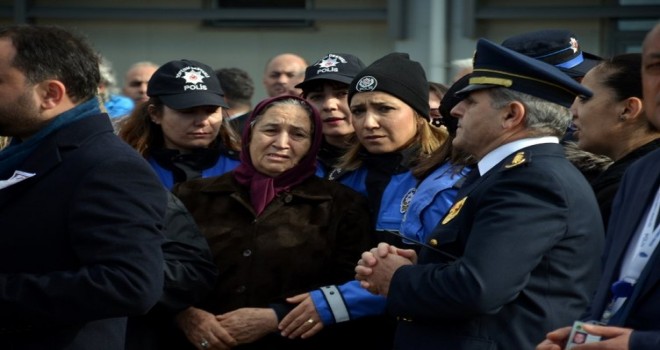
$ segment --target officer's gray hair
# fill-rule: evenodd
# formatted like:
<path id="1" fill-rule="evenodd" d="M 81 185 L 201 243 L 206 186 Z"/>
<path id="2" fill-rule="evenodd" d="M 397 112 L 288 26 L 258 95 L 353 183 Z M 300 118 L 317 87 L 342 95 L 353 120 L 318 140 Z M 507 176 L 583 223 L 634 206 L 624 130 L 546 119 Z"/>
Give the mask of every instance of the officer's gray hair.
<path id="1" fill-rule="evenodd" d="M 492 101 L 491 106 L 497 109 L 505 107 L 510 102 L 517 101 L 521 103 L 525 106 L 526 112 L 525 126 L 538 136 L 556 136 L 560 138 L 564 135 L 572 120 L 572 114 L 568 108 L 560 105 L 528 94 L 505 88 L 494 88 L 486 90 L 490 93 Z"/>

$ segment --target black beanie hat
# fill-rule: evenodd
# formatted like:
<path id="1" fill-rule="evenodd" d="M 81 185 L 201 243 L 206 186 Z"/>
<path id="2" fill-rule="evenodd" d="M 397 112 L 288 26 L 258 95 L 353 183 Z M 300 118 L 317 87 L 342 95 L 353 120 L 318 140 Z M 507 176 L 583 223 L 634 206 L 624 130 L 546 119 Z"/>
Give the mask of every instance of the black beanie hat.
<path id="1" fill-rule="evenodd" d="M 399 53 L 395 52 L 387 55 L 377 60 L 357 74 L 351 83 L 349 89 L 348 100 L 349 104 L 356 93 L 362 92 L 381 91 L 392 95 L 403 101 L 419 113 L 423 117 L 428 119 L 429 115 L 429 85 L 423 67 L 418 62 L 410 60 L 408 53 Z"/>

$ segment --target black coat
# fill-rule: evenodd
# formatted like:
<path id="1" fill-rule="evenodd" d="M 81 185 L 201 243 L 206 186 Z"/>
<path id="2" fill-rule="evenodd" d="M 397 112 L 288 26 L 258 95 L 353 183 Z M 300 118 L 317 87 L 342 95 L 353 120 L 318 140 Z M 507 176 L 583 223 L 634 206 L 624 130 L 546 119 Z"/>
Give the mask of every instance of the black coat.
<path id="1" fill-rule="evenodd" d="M 165 211 L 166 192 L 146 161 L 134 150 L 115 135 L 106 114 L 81 119 L 64 127 L 46 138 L 18 169 L 37 175 L 0 190 L 0 345 L 1 350 L 23 349 L 103 349 L 114 350 L 124 348 L 127 316 L 144 314 L 156 303 L 163 289 L 162 223 Z"/>
<path id="2" fill-rule="evenodd" d="M 327 285 L 342 283 L 355 277 L 354 266 L 361 253 L 369 248 L 370 222 L 366 199 L 353 190 L 338 183 L 312 176 L 273 199 L 261 214 L 256 217 L 247 188 L 237 183 L 232 172 L 217 177 L 187 181 L 175 186 L 174 191 L 191 213 L 209 243 L 219 275 L 212 292 L 196 306 L 209 312 L 220 314 L 243 307 L 272 307 L 281 318 L 294 306 L 283 299 Z M 326 327 L 322 332 L 306 340 L 289 340 L 274 332 L 253 343 L 239 347 L 243 349 L 308 349 L 335 348 L 337 342 L 346 342 L 341 336 L 344 327 Z"/>
<path id="3" fill-rule="evenodd" d="M 634 150 L 622 158 L 613 163 L 602 173 L 591 182 L 592 187 L 595 193 L 600 209 L 606 231 L 610 217 L 611 209 L 613 201 L 619 187 L 621 179 L 628 167 L 638 159 L 660 147 L 660 139 L 656 139 Z"/>
<path id="4" fill-rule="evenodd" d="M 609 224 L 605 255 L 605 265 L 603 275 L 588 313 L 584 318 L 588 320 L 599 320 L 611 299 L 610 286 L 618 280 L 621 265 L 631 239 L 646 214 L 654 199 L 660 185 L 660 150 L 656 150 L 639 160 L 628 168 L 614 201 L 611 220 Z M 610 324 L 634 329 L 630 342 L 630 349 L 641 350 L 660 349 L 660 248 L 656 248 L 645 268 L 640 276 L 632 295 L 611 320 Z"/>

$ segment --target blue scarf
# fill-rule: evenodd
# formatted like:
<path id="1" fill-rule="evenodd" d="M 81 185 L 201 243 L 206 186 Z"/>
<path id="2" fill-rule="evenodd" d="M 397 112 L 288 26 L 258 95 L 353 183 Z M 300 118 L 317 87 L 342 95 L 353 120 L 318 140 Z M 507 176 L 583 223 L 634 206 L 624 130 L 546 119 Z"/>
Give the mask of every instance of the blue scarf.
<path id="1" fill-rule="evenodd" d="M 25 141 L 13 137 L 11 143 L 4 149 L 0 151 L 0 180 L 5 180 L 10 177 L 27 158 L 42 142 L 46 137 L 65 126 L 82 119 L 101 113 L 98 100 L 93 98 L 88 101 L 81 104 L 57 116 L 43 128 Z"/>

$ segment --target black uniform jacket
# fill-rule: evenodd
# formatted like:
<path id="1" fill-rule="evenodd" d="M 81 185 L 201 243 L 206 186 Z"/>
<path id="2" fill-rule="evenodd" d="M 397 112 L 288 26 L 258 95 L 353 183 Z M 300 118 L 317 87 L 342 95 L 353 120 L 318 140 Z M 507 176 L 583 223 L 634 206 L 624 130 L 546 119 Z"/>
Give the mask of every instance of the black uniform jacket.
<path id="1" fill-rule="evenodd" d="M 457 201 L 429 237 L 427 243 L 436 246 L 441 252 L 422 247 L 417 265 L 403 266 L 394 273 L 388 297 L 388 311 L 400 317 L 395 342 L 396 349 L 487 349 L 491 350 L 532 349 L 544 338 L 547 332 L 571 323 L 583 313 L 600 277 L 600 259 L 604 238 L 603 226 L 593 191 L 583 176 L 564 156 L 562 147 L 557 144 L 540 144 L 524 148 L 506 158 L 471 184 L 466 183 L 458 193 Z"/>

